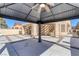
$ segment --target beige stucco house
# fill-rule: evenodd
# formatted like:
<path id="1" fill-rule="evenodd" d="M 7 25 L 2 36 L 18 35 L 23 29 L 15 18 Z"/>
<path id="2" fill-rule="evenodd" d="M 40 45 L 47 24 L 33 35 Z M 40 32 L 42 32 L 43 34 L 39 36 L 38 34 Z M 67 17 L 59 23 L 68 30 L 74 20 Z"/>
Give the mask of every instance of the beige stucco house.
<path id="1" fill-rule="evenodd" d="M 23 24 L 17 23 L 16 22 L 12 28 L 12 29 L 16 30 L 14 29 L 19 30 L 19 33 L 17 34 L 24 35 L 24 29 L 22 25 Z"/>
<path id="2" fill-rule="evenodd" d="M 48 36 L 56 36 L 54 37 L 64 36 L 68 35 L 71 31 L 71 22 L 69 21 L 62 21 L 60 22 L 56 22 L 44 24 L 41 25 L 41 35 Z M 26 24 L 24 24 L 22 25 L 26 28 L 24 28 L 25 30 L 25 34 L 35 36 L 37 36 L 39 31 L 38 26 L 38 24 L 30 23 Z"/>

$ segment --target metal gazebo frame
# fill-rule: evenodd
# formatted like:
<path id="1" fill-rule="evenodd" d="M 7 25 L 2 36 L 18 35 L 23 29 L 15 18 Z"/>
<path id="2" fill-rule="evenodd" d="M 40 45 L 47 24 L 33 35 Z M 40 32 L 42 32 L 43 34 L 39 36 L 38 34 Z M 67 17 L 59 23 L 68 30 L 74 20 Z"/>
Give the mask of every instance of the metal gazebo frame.
<path id="1" fill-rule="evenodd" d="M 39 38 L 38 42 L 41 42 L 41 24 L 52 22 L 54 22 L 67 20 L 71 19 L 70 20 L 75 18 L 79 18 L 79 4 L 78 3 L 74 4 L 76 3 L 54 3 L 55 5 L 54 6 L 50 6 L 46 3 L 43 3 L 49 6 L 50 12 L 51 13 L 47 13 L 46 11 L 41 12 L 39 15 L 40 16 L 36 16 L 38 15 L 37 10 L 39 8 L 33 9 L 31 8 L 36 4 L 38 3 L 0 3 L 0 16 L 6 18 L 10 18 L 16 20 L 27 22 L 37 23 L 39 26 Z"/>

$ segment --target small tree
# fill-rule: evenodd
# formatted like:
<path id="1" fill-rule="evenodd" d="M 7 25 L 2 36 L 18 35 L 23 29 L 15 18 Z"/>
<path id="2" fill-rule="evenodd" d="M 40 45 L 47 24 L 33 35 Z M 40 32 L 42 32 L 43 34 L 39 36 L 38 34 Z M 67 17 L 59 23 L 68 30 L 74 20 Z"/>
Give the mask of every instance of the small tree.
<path id="1" fill-rule="evenodd" d="M 76 28 L 76 30 L 79 30 L 79 23 L 78 21 Z M 79 31 L 76 31 L 76 32 L 79 38 Z"/>
<path id="2" fill-rule="evenodd" d="M 79 31 L 77 31 L 77 34 L 79 38 Z"/>
<path id="3" fill-rule="evenodd" d="M 79 29 L 79 23 L 78 21 L 76 28 L 77 29 Z"/>

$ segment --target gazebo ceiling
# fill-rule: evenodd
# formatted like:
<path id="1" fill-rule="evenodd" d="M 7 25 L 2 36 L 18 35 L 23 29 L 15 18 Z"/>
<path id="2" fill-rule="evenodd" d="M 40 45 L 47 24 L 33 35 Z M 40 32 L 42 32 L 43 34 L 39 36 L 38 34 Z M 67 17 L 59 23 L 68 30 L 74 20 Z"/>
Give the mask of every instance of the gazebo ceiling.
<path id="1" fill-rule="evenodd" d="M 29 22 L 38 23 L 38 22 L 43 23 L 52 22 L 61 21 L 73 18 L 78 18 L 79 16 L 79 4 L 77 3 L 50 3 L 52 4 L 48 3 L 0 3 L 0 15 L 1 17 L 5 17 L 15 19 L 17 20 Z"/>

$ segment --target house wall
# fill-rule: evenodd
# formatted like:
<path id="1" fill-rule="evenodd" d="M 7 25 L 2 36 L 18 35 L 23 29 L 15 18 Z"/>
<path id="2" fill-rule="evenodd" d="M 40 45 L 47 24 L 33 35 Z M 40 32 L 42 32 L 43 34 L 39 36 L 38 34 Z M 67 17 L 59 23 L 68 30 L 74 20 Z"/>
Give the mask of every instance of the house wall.
<path id="1" fill-rule="evenodd" d="M 41 35 L 49 36 L 47 35 L 52 36 L 58 37 L 61 36 L 67 36 L 65 35 L 69 34 L 69 30 L 71 30 L 71 25 L 70 21 L 63 21 L 59 22 L 55 22 L 44 24 L 41 25 Z M 30 35 L 34 36 L 38 36 L 39 31 L 38 24 L 30 23 L 25 25 L 29 32 L 30 31 L 31 31 Z M 65 31 L 63 33 L 62 30 L 63 30 L 61 25 L 65 24 L 63 25 L 66 25 L 64 27 Z M 28 24 L 29 25 L 31 26 L 30 30 L 29 28 Z M 52 28 L 52 32 L 51 30 Z M 27 31 L 27 30 L 26 29 L 26 31 Z"/>
<path id="2" fill-rule="evenodd" d="M 63 36 L 67 36 L 68 35 L 70 30 L 71 30 L 71 25 L 70 21 L 63 21 L 59 22 L 56 22 L 55 25 L 55 35 L 56 37 Z M 64 29 L 62 27 L 63 24 L 65 26 Z M 65 28 L 65 31 L 62 32 L 62 30 L 64 30 Z"/>
<path id="3" fill-rule="evenodd" d="M 21 30 L 18 29 L 0 29 L 0 34 L 5 35 L 19 35 L 19 31 Z"/>

